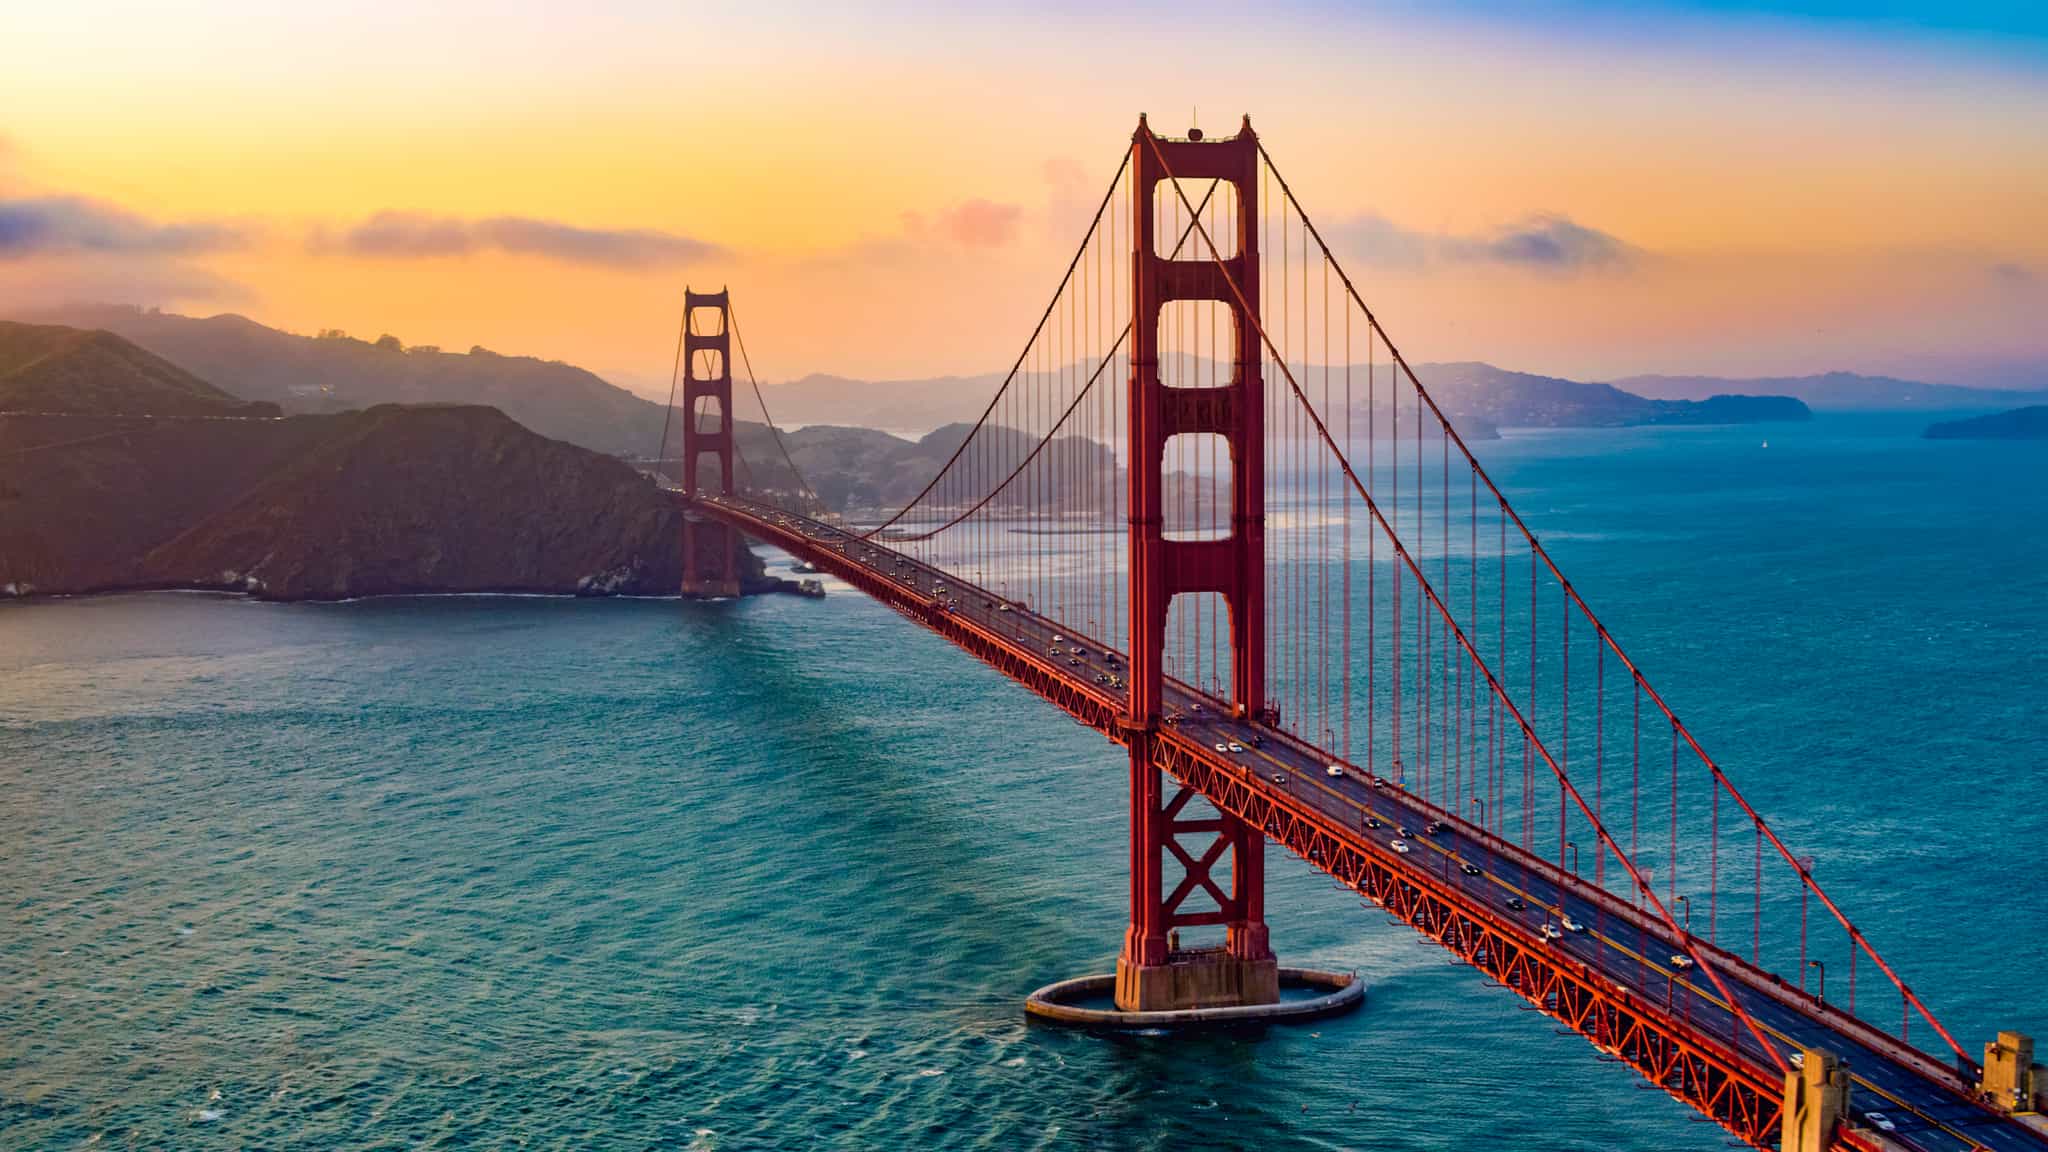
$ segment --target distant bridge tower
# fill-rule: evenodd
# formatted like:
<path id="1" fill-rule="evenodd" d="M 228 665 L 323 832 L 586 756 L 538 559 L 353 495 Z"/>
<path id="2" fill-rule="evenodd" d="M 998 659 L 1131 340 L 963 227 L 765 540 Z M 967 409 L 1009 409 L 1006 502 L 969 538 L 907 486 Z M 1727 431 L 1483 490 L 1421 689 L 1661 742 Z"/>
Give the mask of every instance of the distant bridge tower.
<path id="1" fill-rule="evenodd" d="M 685 360 L 683 453 L 683 486 L 689 497 L 700 495 L 700 459 L 707 454 L 718 457 L 717 495 L 732 495 L 734 451 L 729 350 L 729 292 L 699 293 L 686 289 L 683 351 Z M 721 524 L 708 527 L 722 539 L 723 565 L 715 575 L 701 572 L 698 538 L 700 523 L 693 513 L 686 513 L 683 522 L 683 575 L 681 593 L 687 597 L 731 597 L 739 595 L 736 533 Z M 708 423 L 715 402 L 715 423 Z"/>
<path id="2" fill-rule="evenodd" d="M 1234 190 L 1236 220 L 1214 234 L 1226 270 L 1251 308 L 1259 299 L 1259 150 L 1247 116 L 1237 136 L 1215 141 L 1154 138 L 1142 115 L 1132 145 L 1133 197 L 1132 350 L 1128 388 L 1129 599 L 1132 615 L 1128 714 L 1131 787 L 1131 913 L 1117 971 L 1115 1003 L 1128 1012 L 1277 1002 L 1278 971 L 1263 915 L 1263 833 L 1228 814 L 1197 820 L 1181 815 L 1195 794 L 1184 788 L 1168 800 L 1152 750 L 1159 733 L 1168 606 L 1178 594 L 1219 593 L 1229 608 L 1233 708 L 1242 719 L 1264 714 L 1264 430 L 1259 327 L 1224 277 L 1206 243 L 1194 240 L 1178 260 L 1161 257 L 1157 236 L 1159 207 L 1178 201 L 1172 187 L 1160 188 L 1169 168 L 1180 181 L 1219 181 Z M 1208 540 L 1168 540 L 1163 517 L 1165 451 L 1172 436 L 1214 434 L 1227 443 L 1231 467 L 1230 535 Z M 1230 311 L 1234 367 L 1228 385 L 1198 389 L 1162 385 L 1158 349 L 1163 308 L 1176 301 L 1216 302 Z M 1176 928 L 1219 924 L 1227 931 L 1222 949 L 1178 949 Z M 1162 891 L 1162 862 L 1168 852 L 1182 861 L 1188 876 L 1172 893 Z M 1207 874 L 1226 845 L 1232 862 L 1227 894 Z M 1176 836 L 1204 832 L 1215 838 L 1205 851 L 1184 851 Z M 1182 911 L 1187 896 L 1210 892 L 1215 908 Z"/>

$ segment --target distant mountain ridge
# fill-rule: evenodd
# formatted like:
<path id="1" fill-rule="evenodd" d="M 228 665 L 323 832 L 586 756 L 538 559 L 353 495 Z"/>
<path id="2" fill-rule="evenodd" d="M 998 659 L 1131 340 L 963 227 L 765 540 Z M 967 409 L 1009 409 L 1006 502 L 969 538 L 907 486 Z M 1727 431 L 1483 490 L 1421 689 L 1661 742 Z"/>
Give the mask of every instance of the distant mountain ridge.
<path id="1" fill-rule="evenodd" d="M 493 353 L 480 347 L 459 354 L 387 340 L 367 341 L 335 333 L 307 336 L 280 331 L 232 314 L 201 319 L 114 305 L 80 305 L 46 310 L 39 319 L 113 331 L 162 358 L 241 397 L 275 403 L 286 413 L 338 411 L 380 403 L 454 402 L 492 405 L 539 433 L 613 455 L 644 456 L 654 450 L 665 408 L 567 363 Z M 1416 373 L 1469 440 L 1490 439 L 1498 427 L 1567 427 L 1756 422 L 1806 419 L 1813 410 L 1991 410 L 2048 400 L 2048 393 L 2018 393 L 1840 372 L 1809 376 L 1738 379 L 1693 375 L 1641 375 L 1602 383 L 1515 371 L 1477 362 L 1417 364 Z M 917 437 L 946 424 L 976 420 L 1004 376 L 1000 373 L 874 381 L 822 373 L 764 386 L 770 410 L 780 424 L 874 428 Z M 1352 365 L 1353 380 L 1364 379 L 1365 365 Z M 1113 364 L 1110 373 L 1120 386 L 1123 370 Z"/>
<path id="2" fill-rule="evenodd" d="M 238 315 L 224 314 L 202 319 L 115 305 L 80 305 L 47 310 L 34 318 L 49 323 L 108 330 L 234 395 L 275 404 L 285 413 L 330 413 L 388 403 L 451 402 L 492 406 L 539 434 L 609 454 L 645 454 L 657 447 L 665 409 L 573 365 L 529 357 L 503 356 L 477 346 L 464 355 L 425 346 L 404 347 L 396 340 L 366 341 L 336 333 L 308 337 L 270 328 Z"/>
<path id="3" fill-rule="evenodd" d="M 1612 385 L 1646 397 L 1672 400 L 1699 399 L 1719 392 L 1761 392 L 1795 397 L 1815 409 L 1878 411 L 1950 411 L 2009 408 L 2020 402 L 2048 402 L 2048 388 L 2033 392 L 1959 386 L 1845 372 L 1832 372 L 1805 376 L 1734 379 L 1709 376 L 1641 375 L 1611 381 Z"/>
<path id="4" fill-rule="evenodd" d="M 246 403 L 181 368 L 110 332 L 0 321 L 0 412 L 56 412 L 155 416 L 274 417 L 280 413 L 275 405 Z"/>
<path id="5" fill-rule="evenodd" d="M 2033 405 L 1963 420 L 1933 423 L 1923 431 L 1924 438 L 1943 440 L 2048 440 L 2048 405 Z"/>
<path id="6" fill-rule="evenodd" d="M 1809 420 L 1813 414 L 1802 401 L 1789 396 L 1716 393 L 1697 399 L 1653 399 L 1611 385 L 1512 371 L 1479 362 L 1425 364 L 1415 367 L 1416 377 L 1459 428 L 1465 416 L 1496 427 L 1609 427 L 1673 424 L 1736 424 Z"/>
<path id="7" fill-rule="evenodd" d="M 276 599 L 329 599 L 395 593 L 509 591 L 596 595 L 676 593 L 682 578 L 682 513 L 676 502 L 625 461 L 533 433 L 493 408 L 469 405 L 379 405 L 343 413 L 278 417 L 274 405 L 248 405 L 108 333 L 0 325 L 0 387 L 37 365 L 57 363 L 61 374 L 27 377 L 38 387 L 33 410 L 0 408 L 0 597 L 162 588 L 233 590 Z M 749 551 L 739 550 L 743 591 L 779 588 Z M 698 535 L 707 561 L 725 544 L 716 527 Z"/>
<path id="8" fill-rule="evenodd" d="M 975 420 L 1004 380 L 1004 373 L 878 381 L 869 381 L 817 372 L 796 380 L 763 386 L 771 411 L 778 423 L 813 424 L 874 428 L 919 435 L 948 423 Z"/>
<path id="9" fill-rule="evenodd" d="M 1493 439 L 1499 427 L 1588 427 L 1663 424 L 1743 423 L 1810 419 L 1811 413 L 1796 398 L 1781 396 L 1712 395 L 1695 400 L 1658 399 L 1636 395 L 1610 385 L 1516 372 L 1477 362 L 1417 365 L 1416 374 L 1467 440 Z M 1004 376 L 990 375 L 869 382 L 818 373 L 792 382 L 764 386 L 768 404 L 779 422 L 797 424 L 865 425 L 915 435 L 939 423 L 970 422 L 978 417 Z M 1361 436 L 1369 416 L 1365 385 L 1370 367 L 1350 365 L 1355 431 Z M 1384 433 L 1387 415 L 1383 385 L 1380 416 L 1373 426 Z M 1114 363 L 1108 370 L 1120 390 L 1125 369 Z M 1320 381 L 1323 367 L 1310 364 L 1307 374 Z M 1346 373 L 1344 366 L 1334 365 L 1330 374 Z M 1205 363 L 1199 374 L 1207 377 L 1211 368 Z M 1377 368 L 1384 381 L 1386 365 Z"/>

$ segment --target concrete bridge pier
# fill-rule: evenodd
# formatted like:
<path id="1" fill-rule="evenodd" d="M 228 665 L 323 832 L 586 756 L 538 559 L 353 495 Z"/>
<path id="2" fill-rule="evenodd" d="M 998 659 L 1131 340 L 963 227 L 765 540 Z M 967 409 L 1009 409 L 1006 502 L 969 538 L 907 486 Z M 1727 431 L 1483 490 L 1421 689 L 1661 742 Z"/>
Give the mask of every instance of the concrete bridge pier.
<path id="1" fill-rule="evenodd" d="M 680 594 L 687 599 L 737 598 L 740 594 L 739 569 L 737 562 L 738 533 L 725 525 L 700 521 L 693 513 L 685 512 L 682 535 L 683 567 Z M 704 572 L 701 560 L 702 550 L 700 539 L 704 532 L 715 532 L 723 541 L 723 561 L 716 572 Z"/>
<path id="2" fill-rule="evenodd" d="M 1979 1090 L 1986 1102 L 2043 1135 L 2048 1134 L 2048 1082 L 2048 1068 L 2034 1060 L 2034 1041 L 2030 1036 L 2014 1031 L 2001 1031 L 1995 1041 L 1985 1046 Z"/>
<path id="3" fill-rule="evenodd" d="M 1279 966 L 1269 944 L 1263 913 L 1263 833 L 1225 812 L 1205 817 L 1187 812 L 1197 793 L 1181 786 L 1169 800 L 1164 794 L 1165 776 L 1152 761 L 1150 733 L 1131 743 L 1131 916 L 1117 968 L 1115 1003 L 1124 1012 L 1175 1012 L 1193 1009 L 1273 1004 L 1279 1001 Z M 1181 948 L 1179 928 L 1219 924 L 1226 928 L 1222 946 Z M 1171 892 L 1164 889 L 1164 866 L 1167 855 L 1180 860 L 1184 875 Z M 1183 911 L 1183 901 L 1197 893 L 1207 893 L 1214 907 Z M 1218 883 L 1212 872 L 1226 852 L 1230 857 L 1228 887 Z M 1209 837 L 1208 843 L 1181 844 L 1182 835 Z"/>
<path id="4" fill-rule="evenodd" d="M 1836 1056 L 1822 1049 L 1803 1048 L 1800 1066 L 1787 1070 L 1782 1110 L 1780 1152 L 1826 1152 L 1833 1147 L 1836 1128 L 1847 1116 L 1850 1076 Z"/>

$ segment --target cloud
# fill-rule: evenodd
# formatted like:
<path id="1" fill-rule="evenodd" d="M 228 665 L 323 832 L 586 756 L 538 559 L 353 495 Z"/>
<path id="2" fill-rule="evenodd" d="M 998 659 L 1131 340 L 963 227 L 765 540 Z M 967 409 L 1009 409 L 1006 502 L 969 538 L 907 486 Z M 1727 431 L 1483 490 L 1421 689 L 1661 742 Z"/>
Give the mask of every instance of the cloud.
<path id="1" fill-rule="evenodd" d="M 958 244 L 969 247 L 1000 247 L 1008 244 L 1014 236 L 1023 216 L 1022 206 L 977 198 L 965 201 L 940 213 L 938 223 L 943 233 Z"/>
<path id="2" fill-rule="evenodd" d="M 544 219 L 504 216 L 476 220 L 382 211 L 336 235 L 323 233 L 315 237 L 315 250 L 344 252 L 357 256 L 398 259 L 463 257 L 493 252 L 612 267 L 633 268 L 692 263 L 721 255 L 718 245 L 673 233 L 646 229 L 607 230 L 586 228 Z"/>
<path id="3" fill-rule="evenodd" d="M 1580 224 L 1562 214 L 1537 214 L 1485 234 L 1461 235 L 1409 229 L 1373 213 L 1343 221 L 1330 232 L 1334 249 L 1378 266 L 1418 268 L 1433 264 L 1490 264 L 1558 274 L 1623 267 L 1636 261 L 1643 253 L 1611 234 Z"/>
<path id="4" fill-rule="evenodd" d="M 1996 282 L 2008 285 L 2029 285 L 2034 279 L 2034 273 L 2024 265 L 2014 262 L 2001 262 L 1990 266 L 1989 273 Z"/>
<path id="5" fill-rule="evenodd" d="M 1453 258 L 1555 271 L 1567 271 L 1629 263 L 1636 250 L 1610 234 L 1584 226 L 1562 215 L 1537 215 L 1481 239 L 1451 239 L 1446 243 Z"/>
<path id="6" fill-rule="evenodd" d="M 254 237 L 248 225 L 218 221 L 156 223 L 123 209 L 82 197 L 54 196 L 0 200 L 0 260 L 59 253 L 115 255 L 186 255 L 242 247 Z"/>
<path id="7" fill-rule="evenodd" d="M 1058 155 L 1045 161 L 1042 169 L 1044 178 L 1056 200 L 1085 200 L 1088 194 L 1089 174 L 1079 161 L 1069 155 Z"/>
<path id="8" fill-rule="evenodd" d="M 1404 228 L 1377 214 L 1365 214 L 1340 221 L 1330 230 L 1329 240 L 1335 252 L 1381 267 L 1419 267 L 1430 263 L 1440 237 Z"/>

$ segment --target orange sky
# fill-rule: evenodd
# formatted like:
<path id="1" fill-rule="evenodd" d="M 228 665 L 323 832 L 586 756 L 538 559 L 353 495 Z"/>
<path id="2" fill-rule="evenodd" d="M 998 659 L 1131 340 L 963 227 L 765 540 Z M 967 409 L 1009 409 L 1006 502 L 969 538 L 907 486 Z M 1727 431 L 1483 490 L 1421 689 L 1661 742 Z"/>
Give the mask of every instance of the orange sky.
<path id="1" fill-rule="evenodd" d="M 681 288 L 731 285 L 757 370 L 770 379 L 821 371 L 880 377 L 989 371 L 1013 356 L 1078 237 L 1078 206 L 1105 185 L 1141 108 L 1162 128 L 1228 127 L 1246 110 L 1311 211 L 1326 223 L 1421 239 L 1421 257 L 1346 261 L 1397 338 L 1416 360 L 1480 358 L 1531 370 L 1594 376 L 1643 371 L 1789 372 L 1841 367 L 1967 378 L 1975 365 L 2048 360 L 2048 69 L 2031 42 L 2013 50 L 1958 36 L 1895 34 L 1785 19 L 1691 16 L 1618 28 L 1593 11 L 1545 25 L 1499 17 L 1299 5 L 1238 27 L 1242 7 L 1123 12 L 1106 5 L 1059 7 L 1028 23 L 908 6 L 435 5 L 366 5 L 347 17 L 309 5 L 12 5 L 0 23 L 0 308 L 79 297 L 131 300 L 189 312 L 239 311 L 269 324 L 565 358 L 632 384 L 664 383 Z M 1558 218 L 1622 245 L 1629 260 L 1578 266 L 1428 256 L 1541 218 Z"/>

